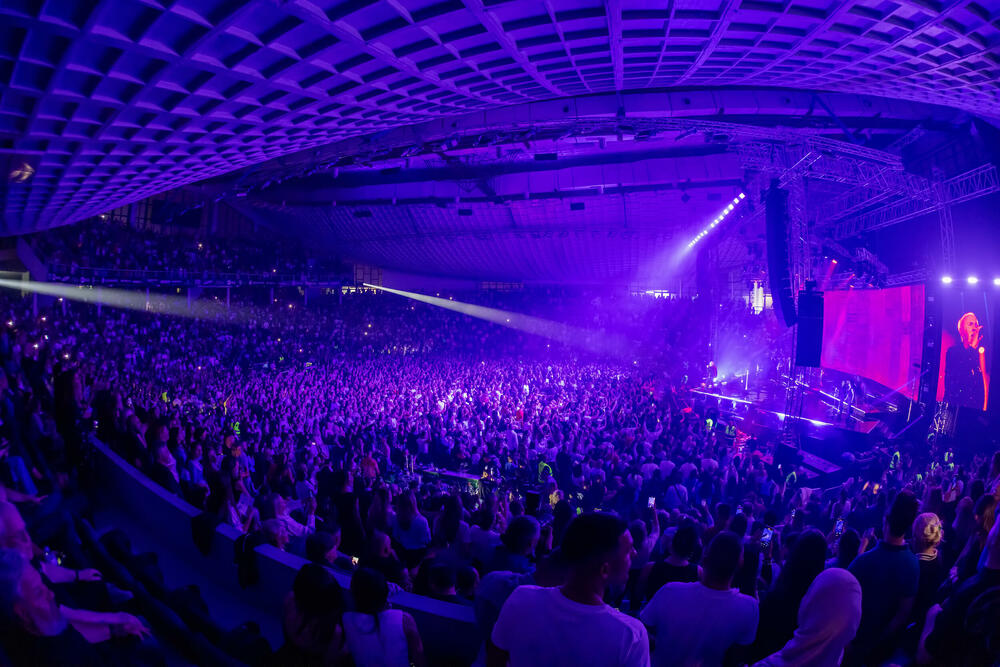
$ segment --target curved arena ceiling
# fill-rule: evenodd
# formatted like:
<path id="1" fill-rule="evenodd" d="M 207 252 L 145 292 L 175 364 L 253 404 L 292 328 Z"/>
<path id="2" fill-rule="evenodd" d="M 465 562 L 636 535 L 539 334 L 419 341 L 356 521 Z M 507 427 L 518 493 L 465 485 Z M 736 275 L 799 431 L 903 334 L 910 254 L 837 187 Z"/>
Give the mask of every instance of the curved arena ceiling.
<path id="1" fill-rule="evenodd" d="M 668 246 L 696 232 L 761 173 L 780 176 L 804 162 L 819 172 L 807 197 L 851 213 L 872 186 L 873 173 L 905 174 L 900 149 L 922 134 L 953 131 L 974 117 L 1000 118 L 1000 1 L 690 1 L 453 0 L 106 0 L 90 3 L 55 0 L 3 0 L 0 4 L 0 151 L 13 178 L 5 181 L 3 234 L 20 233 L 79 220 L 159 192 L 193 184 L 209 200 L 223 200 L 265 223 L 308 236 L 356 259 L 405 270 L 506 279 L 522 277 L 619 277 L 659 258 Z M 733 264 L 746 260 L 746 243 L 714 250 Z M 872 196 L 901 195 L 922 184 L 894 182 Z M 835 174 L 841 161 L 852 161 L 854 173 L 838 180 Z"/>

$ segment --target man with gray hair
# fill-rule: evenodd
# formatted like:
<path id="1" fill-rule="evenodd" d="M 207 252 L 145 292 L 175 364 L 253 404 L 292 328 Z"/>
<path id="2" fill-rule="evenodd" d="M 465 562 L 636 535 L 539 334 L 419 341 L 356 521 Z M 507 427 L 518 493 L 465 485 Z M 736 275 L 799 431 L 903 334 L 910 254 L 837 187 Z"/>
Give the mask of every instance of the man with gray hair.
<path id="1" fill-rule="evenodd" d="M 57 604 L 53 593 L 45 584 L 39 574 L 16 549 L 0 549 L 0 633 L 0 641 L 15 664 L 31 665 L 54 664 L 94 665 L 107 664 L 148 664 L 162 662 L 153 651 L 140 650 L 138 644 L 119 641 L 129 637 L 146 638 L 150 632 L 137 617 L 124 613 L 104 613 L 68 608 Z"/>

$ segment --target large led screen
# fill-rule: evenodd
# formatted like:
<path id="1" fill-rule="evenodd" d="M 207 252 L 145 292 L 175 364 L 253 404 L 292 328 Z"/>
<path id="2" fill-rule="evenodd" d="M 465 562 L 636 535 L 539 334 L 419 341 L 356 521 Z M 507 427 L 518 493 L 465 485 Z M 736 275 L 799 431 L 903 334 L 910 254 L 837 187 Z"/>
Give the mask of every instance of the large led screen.
<path id="1" fill-rule="evenodd" d="M 951 406 L 985 410 L 990 400 L 989 382 L 993 359 L 992 341 L 993 331 L 993 289 L 965 289 L 948 287 L 941 290 L 942 310 L 942 329 L 941 352 L 937 393 L 937 400 L 946 402 Z"/>
<path id="2" fill-rule="evenodd" d="M 823 367 L 870 379 L 913 400 L 917 398 L 924 326 L 924 285 L 911 285 L 886 289 L 830 291 L 825 292 L 822 354 L 820 363 Z"/>

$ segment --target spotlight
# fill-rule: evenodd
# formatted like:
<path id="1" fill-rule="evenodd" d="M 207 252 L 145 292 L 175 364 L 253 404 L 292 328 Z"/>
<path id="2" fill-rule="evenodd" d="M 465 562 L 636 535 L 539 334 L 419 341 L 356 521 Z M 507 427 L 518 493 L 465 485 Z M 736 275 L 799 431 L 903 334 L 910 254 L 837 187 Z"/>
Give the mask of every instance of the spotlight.
<path id="1" fill-rule="evenodd" d="M 713 229 L 719 225 L 735 208 L 745 197 L 745 193 L 740 192 L 738 196 L 734 197 L 731 203 L 727 204 L 719 213 L 717 217 L 710 222 L 707 227 L 689 241 L 687 245 L 687 250 L 691 249 L 705 236 Z M 682 200 L 687 197 L 687 193 L 682 193 Z"/>
<path id="2" fill-rule="evenodd" d="M 979 280 L 978 277 L 974 276 L 969 276 L 967 279 L 968 284 L 973 285 L 978 284 Z"/>
<path id="3" fill-rule="evenodd" d="M 953 278 L 949 275 L 946 275 L 942 277 L 942 283 L 946 284 L 950 284 L 953 282 Z"/>
<path id="4" fill-rule="evenodd" d="M 1000 277 L 997 277 L 993 279 L 993 285 L 996 286 L 1000 286 Z"/>

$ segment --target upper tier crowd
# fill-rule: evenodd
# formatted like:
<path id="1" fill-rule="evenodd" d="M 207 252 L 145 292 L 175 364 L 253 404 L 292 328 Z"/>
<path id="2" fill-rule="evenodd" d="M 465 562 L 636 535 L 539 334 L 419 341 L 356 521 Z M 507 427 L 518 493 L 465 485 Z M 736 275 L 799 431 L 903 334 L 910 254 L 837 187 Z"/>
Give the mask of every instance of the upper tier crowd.
<path id="1" fill-rule="evenodd" d="M 22 656 L 16 637 L 30 636 L 35 657 L 48 639 L 74 630 L 89 646 L 112 646 L 149 633 L 140 620 L 123 612 L 82 611 L 61 588 L 101 574 L 47 563 L 45 546 L 60 547 L 73 565 L 72 539 L 39 518 L 39 496 L 72 489 L 92 432 L 159 485 L 248 537 L 309 558 L 282 610 L 286 637 L 281 664 L 403 665 L 423 662 L 421 639 L 412 618 L 387 604 L 399 588 L 472 608 L 484 640 L 479 662 L 492 665 L 770 665 L 993 664 L 1000 656 L 1000 528 L 993 519 L 1000 488 L 1000 454 L 942 440 L 882 443 L 884 455 L 827 489 L 803 468 L 774 465 L 775 437 L 745 435 L 739 420 L 689 391 L 706 380 L 713 352 L 709 321 L 724 321 L 730 356 L 769 369 L 780 363 L 781 332 L 770 311 L 755 316 L 742 304 L 710 305 L 689 300 L 530 293 L 465 297 L 512 313 L 530 313 L 573 326 L 548 338 L 387 294 L 350 294 L 323 304 L 245 303 L 224 311 L 193 305 L 192 319 L 55 302 L 32 313 L 30 300 L 8 299 L 0 329 L 0 414 L 7 502 L 0 511 L 0 612 L 13 619 L 2 648 Z M 133 647 L 108 653 L 115 662 L 143 662 L 149 655 Z M 342 595 L 326 567 L 351 573 L 350 595 Z M 428 473 L 430 468 L 464 473 L 466 478 Z"/>
<path id="2" fill-rule="evenodd" d="M 61 227 L 28 237 L 29 242 L 53 275 L 68 277 L 81 275 L 81 270 L 91 269 L 160 272 L 196 276 L 204 273 L 291 274 L 299 278 L 336 275 L 343 270 L 342 264 L 309 252 L 299 242 L 280 237 L 253 241 L 205 236 L 186 230 L 167 235 L 137 228 L 119 222 L 95 219 L 79 225 Z"/>

